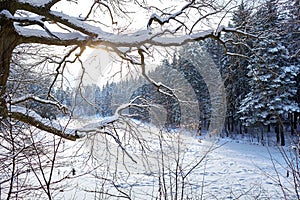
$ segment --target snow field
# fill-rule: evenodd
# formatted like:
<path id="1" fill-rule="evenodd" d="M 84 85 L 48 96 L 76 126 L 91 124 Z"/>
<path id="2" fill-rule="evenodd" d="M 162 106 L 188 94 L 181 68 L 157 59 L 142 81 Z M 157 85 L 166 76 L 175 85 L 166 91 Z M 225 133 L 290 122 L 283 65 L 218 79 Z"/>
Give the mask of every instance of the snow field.
<path id="1" fill-rule="evenodd" d="M 208 139 L 200 138 L 188 132 L 180 131 L 166 132 L 152 126 L 143 125 L 139 127 L 136 123 L 116 125 L 117 133 L 113 133 L 122 142 L 122 149 L 109 134 L 90 134 L 85 138 L 74 142 L 65 140 L 60 147 L 61 153 L 58 154 L 56 166 L 53 171 L 52 188 L 54 199 L 76 199 L 80 200 L 87 199 L 136 199 L 141 200 L 160 199 L 285 199 L 279 186 L 275 167 L 284 186 L 292 188 L 288 181 L 292 182 L 292 177 L 286 178 L 286 167 L 279 151 L 276 147 L 267 147 L 256 145 L 244 144 L 224 139 Z M 33 173 L 29 176 L 33 185 L 38 184 Z M 27 199 L 44 199 L 43 196 L 31 197 Z M 45 169 L 45 173 L 49 173 L 49 169 Z M 296 198 L 289 195 L 290 200 Z M 76 121 L 76 126 L 82 125 Z"/>
<path id="2" fill-rule="evenodd" d="M 277 176 L 270 156 L 274 159 L 277 170 L 281 175 L 287 186 L 289 181 L 285 179 L 286 171 L 280 152 L 274 147 L 266 147 L 255 145 L 237 143 L 223 139 L 217 141 L 206 139 L 202 140 L 188 133 L 177 132 L 167 133 L 153 127 L 143 126 L 145 127 L 137 127 L 138 132 L 132 131 L 131 133 L 118 131 L 119 137 L 128 155 L 119 147 L 109 135 L 93 136 L 88 140 L 77 141 L 75 146 L 71 141 L 68 145 L 73 146 L 66 153 L 77 156 L 71 156 L 70 166 L 62 168 L 69 171 L 73 167 L 80 174 L 79 178 L 70 179 L 69 186 L 74 189 L 59 194 L 59 198 L 67 199 L 71 198 L 78 199 L 88 199 L 97 197 L 101 199 L 120 199 L 128 194 L 131 199 L 155 199 L 161 196 L 162 198 L 193 199 L 282 199 L 283 195 L 276 180 Z"/>

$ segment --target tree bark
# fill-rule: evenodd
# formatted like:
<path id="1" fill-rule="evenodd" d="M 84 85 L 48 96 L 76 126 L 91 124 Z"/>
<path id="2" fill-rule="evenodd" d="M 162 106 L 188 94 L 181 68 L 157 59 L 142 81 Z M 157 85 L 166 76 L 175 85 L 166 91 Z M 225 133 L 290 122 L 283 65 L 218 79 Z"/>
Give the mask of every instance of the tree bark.
<path id="1" fill-rule="evenodd" d="M 275 126 L 276 140 L 276 141 L 278 145 L 280 141 L 279 132 L 279 127 L 278 122 Z"/>
<path id="2" fill-rule="evenodd" d="M 293 119 L 292 122 L 293 120 L 292 126 L 292 128 L 296 133 L 297 129 L 297 119 L 299 115 L 299 113 L 298 112 L 294 112 L 293 115 Z"/>
<path id="3" fill-rule="evenodd" d="M 10 68 L 10 63 L 12 56 L 13 51 L 17 45 L 18 45 L 20 40 L 20 36 L 16 33 L 12 23 L 10 20 L 6 20 L 2 18 L 0 20 L 0 114 L 2 118 L 6 118 L 8 113 L 7 109 L 7 105 L 6 98 L 7 100 L 6 91 L 7 81 L 9 76 Z M 1 3 L 4 4 L 9 4 L 6 0 L 5 3 Z M 10 7 L 10 4 L 6 6 Z"/>
<path id="4" fill-rule="evenodd" d="M 280 128 L 280 134 L 281 146 L 285 146 L 285 140 L 284 131 L 284 127 L 281 123 Z"/>
<path id="5" fill-rule="evenodd" d="M 7 84 L 10 71 L 12 55 L 15 48 L 20 44 L 24 42 L 23 39 L 25 39 L 16 32 L 12 21 L 8 19 L 0 17 L 0 121 L 2 121 L 1 126 L 5 123 L 9 121 L 8 117 L 28 124 L 36 127 L 40 129 L 67 139 L 70 140 L 75 140 L 79 137 L 75 135 L 66 134 L 63 130 L 59 130 L 53 127 L 48 126 L 37 120 L 32 117 L 17 112 L 13 113 L 9 113 L 8 107 L 8 103 Z M 3 11 L 5 9 L 13 14 L 16 8 L 10 9 L 13 5 L 13 1 L 0 1 L 0 7 Z"/>
<path id="6" fill-rule="evenodd" d="M 289 113 L 288 116 L 289 123 L 291 131 L 291 135 L 294 135 L 294 128 L 293 117 L 293 113 Z"/>

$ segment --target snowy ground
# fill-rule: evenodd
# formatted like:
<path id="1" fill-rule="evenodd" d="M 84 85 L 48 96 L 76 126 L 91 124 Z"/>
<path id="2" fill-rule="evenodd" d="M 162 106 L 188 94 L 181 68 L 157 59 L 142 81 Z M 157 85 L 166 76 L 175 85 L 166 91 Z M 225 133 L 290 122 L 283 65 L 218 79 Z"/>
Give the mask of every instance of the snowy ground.
<path id="1" fill-rule="evenodd" d="M 188 133 L 166 133 L 152 127 L 140 127 L 138 132 L 133 130 L 129 133 L 123 133 L 118 135 L 127 153 L 123 151 L 109 135 L 92 136 L 89 140 L 85 139 L 75 142 L 65 142 L 62 147 L 65 154 L 58 159 L 58 165 L 54 172 L 54 181 L 64 179 L 55 186 L 59 188 L 53 195 L 57 199 L 135 199 L 175 199 L 284 199 L 283 194 L 279 186 L 278 177 L 283 185 L 292 189 L 288 182 L 292 181 L 292 177 L 286 178 L 286 169 L 279 150 L 275 147 L 266 147 L 258 145 L 244 144 L 240 142 L 223 139 L 216 140 L 208 139 L 200 139 Z M 74 168 L 76 174 L 71 174 Z M 296 199 L 291 196 L 287 199 Z"/>

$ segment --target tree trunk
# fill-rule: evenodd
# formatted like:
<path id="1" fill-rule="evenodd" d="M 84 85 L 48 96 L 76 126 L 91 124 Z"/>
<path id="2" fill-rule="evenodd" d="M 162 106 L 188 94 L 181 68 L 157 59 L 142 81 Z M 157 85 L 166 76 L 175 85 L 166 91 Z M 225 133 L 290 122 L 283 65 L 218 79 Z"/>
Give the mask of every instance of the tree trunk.
<path id="1" fill-rule="evenodd" d="M 280 141 L 279 132 L 279 126 L 277 123 L 275 126 L 276 140 L 276 141 L 278 145 Z"/>
<path id="2" fill-rule="evenodd" d="M 230 127 L 230 121 L 229 117 L 226 117 L 227 127 L 226 129 L 225 127 L 226 133 L 226 137 L 229 137 Z"/>
<path id="3" fill-rule="evenodd" d="M 263 144 L 264 140 L 264 125 L 261 125 L 261 141 Z"/>
<path id="4" fill-rule="evenodd" d="M 231 119 L 231 127 L 230 132 L 233 133 L 234 131 L 234 118 L 232 114 Z"/>
<path id="5" fill-rule="evenodd" d="M 7 93 L 6 88 L 10 70 L 10 64 L 12 56 L 13 51 L 18 44 L 20 36 L 16 33 L 12 22 L 11 21 L 0 18 L 0 120 L 2 121 L 1 126 L 1 130 L 4 126 L 8 125 L 7 120 L 8 115 L 7 100 Z M 13 163 L 13 167 L 10 186 L 7 197 L 9 200 L 11 197 L 14 184 L 14 160 Z M 10 1 L 2 1 L 0 5 L 1 10 L 5 9 L 9 10 L 13 13 L 10 9 L 11 5 Z M 13 137 L 12 140 L 13 143 Z"/>
<path id="6" fill-rule="evenodd" d="M 16 33 L 14 27 L 13 28 L 13 23 L 7 20 L 0 19 L 0 72 L 0 114 L 2 119 L 7 117 L 8 112 L 7 109 L 7 98 L 6 91 L 8 76 L 9 78 L 10 64 L 11 60 L 13 51 L 17 45 L 18 45 L 20 40 L 20 36 Z"/>
<path id="7" fill-rule="evenodd" d="M 285 146 L 285 141 L 284 132 L 284 128 L 282 124 L 280 126 L 280 134 L 281 146 Z"/>
<path id="8" fill-rule="evenodd" d="M 295 131 L 296 133 L 297 127 L 297 119 L 299 115 L 299 113 L 295 112 L 293 114 L 293 120 L 291 121 L 293 121 L 291 129 L 292 127 L 293 131 Z"/>

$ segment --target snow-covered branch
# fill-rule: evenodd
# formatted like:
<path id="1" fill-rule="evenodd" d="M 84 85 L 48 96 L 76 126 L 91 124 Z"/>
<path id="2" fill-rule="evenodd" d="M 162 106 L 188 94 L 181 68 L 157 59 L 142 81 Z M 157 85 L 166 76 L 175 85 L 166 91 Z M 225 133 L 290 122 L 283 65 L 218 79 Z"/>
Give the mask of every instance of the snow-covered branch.
<path id="1" fill-rule="evenodd" d="M 149 27 L 155 21 L 161 24 L 170 23 L 171 18 L 174 20 L 195 2 L 193 1 L 182 7 L 182 9 L 174 14 L 170 14 L 167 18 L 161 18 L 155 14 L 151 16 L 148 22 L 147 29 L 130 33 L 122 34 L 116 34 L 111 32 L 103 31 L 100 27 L 89 24 L 84 18 L 70 16 L 60 12 L 48 10 L 42 7 L 36 6 L 36 4 L 30 4 L 29 1 L 20 1 L 16 5 L 19 9 L 34 13 L 40 16 L 40 19 L 51 21 L 57 23 L 62 24 L 69 29 L 70 33 L 62 32 L 56 32 L 46 29 L 41 20 L 32 19 L 34 23 L 38 24 L 43 27 L 45 31 L 25 28 L 20 26 L 16 26 L 17 32 L 23 37 L 23 41 L 27 43 L 35 42 L 40 43 L 58 45 L 84 45 L 112 47 L 110 49 L 122 47 L 134 47 L 138 48 L 144 45 L 163 46 L 161 47 L 172 46 L 181 46 L 184 44 L 195 41 L 203 40 L 207 38 L 219 38 L 222 32 L 232 32 L 249 36 L 254 36 L 233 28 L 227 28 L 220 26 L 217 30 L 211 29 L 199 31 L 194 31 L 187 34 L 184 33 L 180 34 L 177 30 L 177 28 L 173 29 L 165 28 L 157 32 L 152 32 Z M 16 21 L 28 21 L 28 19 L 22 19 L 21 17 L 15 18 L 17 17 L 9 17 Z M 57 1 L 44 1 L 47 3 L 39 5 L 52 5 L 52 3 Z M 195 23 L 199 23 L 197 20 Z"/>
<path id="2" fill-rule="evenodd" d="M 16 17 L 11 14 L 8 10 L 2 10 L 0 13 L 0 18 L 6 17 L 4 18 L 11 20 L 15 22 L 21 23 L 21 26 L 33 25 L 37 25 L 43 28 L 46 32 L 48 34 L 51 36 L 56 37 L 55 35 L 51 33 L 51 32 L 44 23 L 44 21 L 43 23 L 44 17 L 26 17 L 28 18 L 20 17 Z"/>
<path id="3" fill-rule="evenodd" d="M 56 23 L 60 23 L 74 30 L 90 36 L 105 35 L 106 33 L 100 28 L 89 24 L 85 22 L 84 22 L 82 18 L 78 18 L 67 15 L 61 12 L 53 11 L 44 9 L 36 6 L 32 6 L 31 4 L 24 4 L 20 3 L 18 6 L 22 9 L 36 14 L 42 16 L 46 18 L 50 21 L 52 21 Z"/>
<path id="4" fill-rule="evenodd" d="M 25 108 L 17 106 L 11 106 L 8 114 L 11 118 L 27 124 L 37 128 L 44 131 L 48 132 L 66 139 L 74 141 L 79 138 L 80 138 L 73 129 L 67 129 L 66 127 L 58 125 L 47 119 L 40 117 L 38 114 L 31 110 L 29 110 Z"/>
<path id="5" fill-rule="evenodd" d="M 46 31 L 32 29 L 19 26 L 15 26 L 16 30 L 21 37 L 22 35 L 24 43 L 38 43 L 50 45 L 60 45 L 64 46 L 75 45 L 82 45 L 86 44 L 89 40 L 88 37 L 81 34 L 77 32 L 68 33 L 54 32 L 50 32 L 53 34 L 49 35 Z M 55 37 L 51 36 L 55 34 Z"/>
<path id="6" fill-rule="evenodd" d="M 139 49 L 138 52 L 140 56 L 141 60 L 141 65 L 140 63 L 142 70 L 142 74 L 148 82 L 149 82 L 157 88 L 158 92 L 159 92 L 167 96 L 176 97 L 174 98 L 178 99 L 171 88 L 160 82 L 157 82 L 150 77 L 146 74 L 146 69 L 145 62 L 144 51 L 141 49 Z"/>
<path id="7" fill-rule="evenodd" d="M 12 104 L 10 105 L 15 105 L 29 100 L 33 100 L 38 102 L 40 103 L 53 105 L 57 107 L 57 108 L 65 113 L 66 113 L 68 109 L 67 106 L 63 105 L 56 101 L 46 100 L 48 99 L 43 99 L 39 97 L 35 96 L 31 94 L 27 94 L 29 95 L 25 95 L 21 97 L 14 99 L 12 99 L 10 103 Z"/>
<path id="8" fill-rule="evenodd" d="M 98 121 L 98 122 L 88 124 L 85 126 L 76 130 L 76 132 L 96 132 L 100 131 L 104 128 L 115 122 L 120 119 L 121 115 L 122 115 L 122 111 L 127 108 L 132 104 L 130 103 L 126 104 L 123 104 L 118 107 L 115 112 L 113 116 L 107 117 Z"/>
<path id="9" fill-rule="evenodd" d="M 160 24 L 161 25 L 163 25 L 170 22 L 170 20 L 176 20 L 176 18 L 182 14 L 183 14 L 184 10 L 185 10 L 190 7 L 190 6 L 194 4 L 195 0 L 193 0 L 187 4 L 179 11 L 173 14 L 170 14 L 168 17 L 164 18 L 163 18 L 157 15 L 156 13 L 152 14 L 148 22 L 147 27 L 149 30 L 153 22 L 154 21 Z"/>
<path id="10" fill-rule="evenodd" d="M 120 119 L 122 116 L 122 111 L 128 107 L 132 106 L 132 102 L 127 104 L 120 105 L 113 116 L 107 117 L 98 121 L 94 123 L 90 123 L 81 128 L 71 129 L 60 125 L 48 119 L 44 118 L 39 115 L 34 111 L 20 106 L 11 105 L 8 110 L 9 112 L 8 114 L 11 118 L 30 125 L 35 127 L 41 130 L 48 132 L 66 139 L 74 141 L 79 138 L 84 137 L 84 133 L 92 133 L 90 132 L 98 133 L 96 132 L 107 134 L 109 133 L 112 137 L 111 133 L 104 131 L 104 128 L 109 126 Z M 118 141 L 114 138 L 119 145 L 120 145 Z M 18 101 L 22 101 L 21 97 Z M 141 106 L 139 105 L 134 105 L 135 106 Z M 14 101 L 17 102 L 17 100 Z"/>

